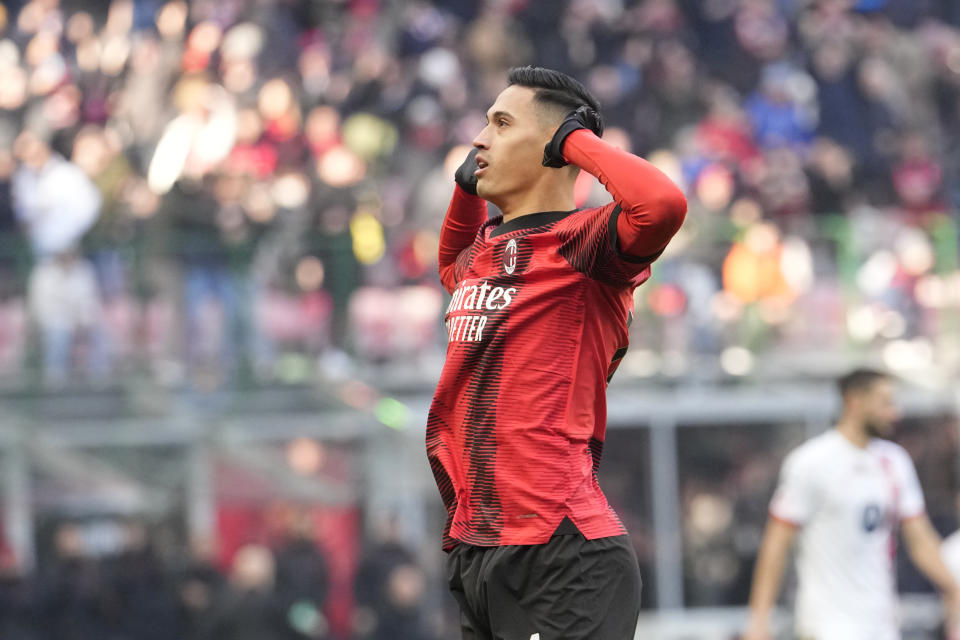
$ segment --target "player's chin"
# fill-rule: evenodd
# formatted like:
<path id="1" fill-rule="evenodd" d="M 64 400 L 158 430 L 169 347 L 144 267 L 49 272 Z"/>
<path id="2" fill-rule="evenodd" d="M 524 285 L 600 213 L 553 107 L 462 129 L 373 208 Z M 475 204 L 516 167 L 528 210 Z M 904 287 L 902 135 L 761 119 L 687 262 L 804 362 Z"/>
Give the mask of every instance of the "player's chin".
<path id="1" fill-rule="evenodd" d="M 872 437 L 879 438 L 888 438 L 892 435 L 894 428 L 894 423 L 876 422 L 871 422 L 867 424 L 866 432 Z"/>
<path id="2" fill-rule="evenodd" d="M 479 196 L 487 199 L 492 195 L 494 195 L 493 187 L 494 185 L 486 178 L 479 178 L 477 182 L 476 189 Z"/>

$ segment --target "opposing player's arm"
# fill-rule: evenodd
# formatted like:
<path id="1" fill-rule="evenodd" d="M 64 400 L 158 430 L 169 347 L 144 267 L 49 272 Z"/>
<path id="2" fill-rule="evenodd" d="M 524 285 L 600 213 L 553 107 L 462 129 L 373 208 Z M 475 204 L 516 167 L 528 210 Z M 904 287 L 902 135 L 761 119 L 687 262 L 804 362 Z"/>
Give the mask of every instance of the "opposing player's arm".
<path id="1" fill-rule="evenodd" d="M 946 597 L 960 598 L 960 586 L 943 561 L 941 550 L 942 541 L 925 512 L 901 522 L 901 528 L 909 555 L 915 566 L 925 574 Z"/>
<path id="2" fill-rule="evenodd" d="M 457 172 L 455 189 L 446 213 L 440 235 L 438 261 L 441 281 L 448 292 L 452 292 L 456 285 L 456 262 L 461 253 L 471 246 L 479 229 L 487 219 L 486 201 L 476 194 L 476 179 L 473 175 L 476 165 L 475 157 L 478 150 L 473 148 Z"/>
<path id="3" fill-rule="evenodd" d="M 818 475 L 812 472 L 818 460 L 802 450 L 794 450 L 785 460 L 781 470 L 779 484 L 770 505 L 770 514 L 755 567 L 749 603 L 750 618 L 745 640 L 761 640 L 770 638 L 770 615 L 776 602 L 790 550 L 798 529 L 812 517 L 820 503 L 820 493 L 817 481 Z"/>
<path id="4" fill-rule="evenodd" d="M 955 603 L 960 604 L 960 590 L 955 579 L 943 561 L 941 550 L 942 541 L 926 514 L 925 503 L 921 486 L 914 466 L 907 452 L 901 449 L 894 449 L 894 454 L 890 458 L 900 486 L 899 496 L 896 506 L 896 514 L 901 523 L 901 529 L 908 553 L 916 567 L 928 577 L 948 599 L 951 610 L 955 607 Z"/>
<path id="5" fill-rule="evenodd" d="M 755 566 L 749 602 L 749 614 L 748 627 L 743 640 L 762 640 L 770 637 L 770 616 L 776 602 L 786 565 L 787 559 L 797 531 L 797 526 L 784 520 L 771 516 L 768 521 Z"/>
<path id="6" fill-rule="evenodd" d="M 563 142 L 563 155 L 567 162 L 577 166 L 599 179 L 621 209 L 616 225 L 617 247 L 620 253 L 635 259 L 655 259 L 682 225 L 687 211 L 686 197 L 669 177 L 645 160 L 604 141 L 587 128 L 572 131 Z"/>

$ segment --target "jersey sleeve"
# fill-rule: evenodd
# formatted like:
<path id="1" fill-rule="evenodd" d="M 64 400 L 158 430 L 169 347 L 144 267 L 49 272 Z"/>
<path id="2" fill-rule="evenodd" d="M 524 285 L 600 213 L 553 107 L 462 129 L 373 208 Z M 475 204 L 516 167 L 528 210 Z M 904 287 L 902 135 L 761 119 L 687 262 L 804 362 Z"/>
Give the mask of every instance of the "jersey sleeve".
<path id="1" fill-rule="evenodd" d="M 774 518 L 798 526 L 802 526 L 807 523 L 816 510 L 819 500 L 816 482 L 817 477 L 804 455 L 799 451 L 794 451 L 785 460 L 782 467 L 778 486 L 770 505 L 770 515 Z"/>
<path id="2" fill-rule="evenodd" d="M 438 264 L 441 281 L 446 290 L 452 294 L 458 281 L 462 279 L 465 265 L 468 261 L 468 254 L 479 230 L 487 219 L 486 200 L 468 193 L 457 184 L 452 197 L 441 229 L 438 256 Z"/>
<path id="3" fill-rule="evenodd" d="M 686 216 L 687 204 L 684 194 L 668 176 L 647 161 L 606 142 L 588 130 L 582 129 L 569 134 L 563 149 L 565 159 L 597 178 L 610 194 L 617 207 L 610 234 L 619 257 L 628 256 L 637 263 L 651 262 L 658 257 L 682 224 Z"/>
<path id="4" fill-rule="evenodd" d="M 920 483 L 913 463 L 908 453 L 902 449 L 898 449 L 898 453 L 895 457 L 899 488 L 896 508 L 898 517 L 901 521 L 910 519 L 925 514 L 925 502 Z"/>
<path id="5" fill-rule="evenodd" d="M 617 222 L 621 214 L 621 207 L 614 202 L 602 207 L 586 210 L 567 217 L 557 226 L 557 234 L 560 240 L 559 253 L 574 269 L 595 280 L 617 287 L 636 287 L 650 277 L 650 263 L 658 257 L 660 252 L 650 256 L 633 256 L 622 253 L 617 247 Z"/>

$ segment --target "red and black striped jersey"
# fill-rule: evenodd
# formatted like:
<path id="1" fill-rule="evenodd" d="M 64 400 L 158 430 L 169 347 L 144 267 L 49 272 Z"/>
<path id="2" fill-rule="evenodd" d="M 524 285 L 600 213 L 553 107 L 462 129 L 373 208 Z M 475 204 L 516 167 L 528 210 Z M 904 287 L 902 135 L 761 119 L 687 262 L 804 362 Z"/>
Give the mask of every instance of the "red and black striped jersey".
<path id="1" fill-rule="evenodd" d="M 622 253 L 621 247 L 634 245 L 617 238 L 625 208 L 616 200 L 600 208 L 524 215 L 504 223 L 499 216 L 481 224 L 469 246 L 460 249 L 455 260 L 441 260 L 443 284 L 452 295 L 445 317 L 449 340 L 446 360 L 429 414 L 426 441 L 429 460 L 448 514 L 442 543 L 446 550 L 458 542 L 481 546 L 545 543 L 566 516 L 588 540 L 623 534 L 624 528 L 599 487 L 597 473 L 606 432 L 606 385 L 627 349 L 634 289 L 649 277 L 651 264 L 681 223 L 684 209 L 666 236 L 644 246 L 659 247 L 653 255 L 639 256 Z M 458 190 L 453 202 L 470 197 Z"/>

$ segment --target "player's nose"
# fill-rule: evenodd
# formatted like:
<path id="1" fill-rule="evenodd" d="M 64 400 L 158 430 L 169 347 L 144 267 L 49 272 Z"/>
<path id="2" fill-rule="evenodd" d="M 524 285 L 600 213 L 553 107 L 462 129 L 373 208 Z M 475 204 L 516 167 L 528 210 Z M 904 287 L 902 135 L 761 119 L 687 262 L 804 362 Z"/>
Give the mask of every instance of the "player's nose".
<path id="1" fill-rule="evenodd" d="M 489 137 L 488 133 L 489 127 L 484 127 L 478 135 L 473 139 L 472 144 L 475 147 L 479 149 L 489 149 Z"/>

